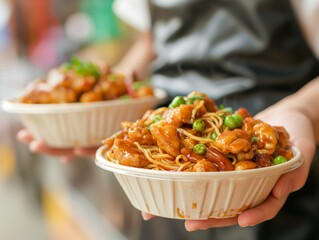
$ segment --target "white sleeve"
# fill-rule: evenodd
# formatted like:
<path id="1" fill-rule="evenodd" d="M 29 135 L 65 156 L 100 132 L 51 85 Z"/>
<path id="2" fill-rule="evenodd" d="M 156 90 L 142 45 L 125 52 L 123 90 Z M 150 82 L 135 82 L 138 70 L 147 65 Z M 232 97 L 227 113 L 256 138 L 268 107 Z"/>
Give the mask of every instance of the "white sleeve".
<path id="1" fill-rule="evenodd" d="M 319 17 L 319 1 L 317 0 L 291 0 L 294 11 L 298 19 L 301 29 L 303 32 L 305 38 L 308 43 L 309 46 L 317 58 L 318 60 L 319 58 L 319 29 L 318 25 Z"/>
<path id="2" fill-rule="evenodd" d="M 113 10 L 116 15 L 122 20 L 133 27 L 141 31 L 149 31 L 150 29 L 150 16 L 148 7 L 147 2 L 146 0 L 116 0 L 113 4 Z"/>

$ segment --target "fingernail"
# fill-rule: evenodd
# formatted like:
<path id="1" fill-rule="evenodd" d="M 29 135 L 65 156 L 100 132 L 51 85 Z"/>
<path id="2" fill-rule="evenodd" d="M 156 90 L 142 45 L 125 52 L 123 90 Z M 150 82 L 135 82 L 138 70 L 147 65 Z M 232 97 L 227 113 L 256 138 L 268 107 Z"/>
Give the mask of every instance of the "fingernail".
<path id="1" fill-rule="evenodd" d="M 29 150 L 32 152 L 36 152 L 37 150 L 37 144 L 38 146 L 37 142 L 33 141 L 32 141 L 29 146 Z"/>
<path id="2" fill-rule="evenodd" d="M 189 232 L 191 232 L 201 230 L 207 230 L 209 227 L 208 226 L 203 224 L 204 223 L 200 223 L 192 221 L 186 221 L 184 227 L 185 225 L 185 229 Z"/>
<path id="3" fill-rule="evenodd" d="M 191 227 L 193 226 L 185 223 L 185 229 L 189 232 L 195 231 L 195 228 L 193 227 Z"/>
<path id="4" fill-rule="evenodd" d="M 151 219 L 152 217 L 148 214 L 144 214 L 142 211 L 142 214 L 141 214 L 144 221 L 147 221 Z"/>
<path id="5" fill-rule="evenodd" d="M 245 228 L 245 227 L 249 227 L 252 226 L 248 223 L 243 222 L 245 223 L 243 223 L 239 222 L 239 226 Z"/>
<path id="6" fill-rule="evenodd" d="M 185 227 L 188 232 L 190 232 L 194 231 L 194 229 L 190 227 Z"/>

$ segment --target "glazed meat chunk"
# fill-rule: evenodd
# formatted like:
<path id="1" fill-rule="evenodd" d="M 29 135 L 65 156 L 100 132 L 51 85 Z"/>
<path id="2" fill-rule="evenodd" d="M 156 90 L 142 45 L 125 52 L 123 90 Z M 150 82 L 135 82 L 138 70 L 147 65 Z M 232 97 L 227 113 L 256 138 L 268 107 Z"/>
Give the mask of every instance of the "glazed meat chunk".
<path id="1" fill-rule="evenodd" d="M 116 139 L 113 146 L 112 150 L 115 158 L 119 161 L 119 164 L 135 167 L 141 168 L 146 167 L 149 163 L 149 162 L 142 152 L 132 143 L 126 140 L 120 139 Z"/>

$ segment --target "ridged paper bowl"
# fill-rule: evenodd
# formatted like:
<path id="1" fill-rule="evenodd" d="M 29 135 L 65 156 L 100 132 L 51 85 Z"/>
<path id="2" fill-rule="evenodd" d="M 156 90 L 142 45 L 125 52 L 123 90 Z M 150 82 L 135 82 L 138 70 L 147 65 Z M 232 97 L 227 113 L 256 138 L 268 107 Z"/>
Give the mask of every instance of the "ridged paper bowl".
<path id="1" fill-rule="evenodd" d="M 2 106 L 3 110 L 12 113 L 19 114 L 20 118 L 25 126 L 36 139 L 45 141 L 49 146 L 57 148 L 84 147 L 92 147 L 101 145 L 101 141 L 120 129 L 120 123 L 123 121 L 134 121 L 141 117 L 145 111 L 154 107 L 160 103 L 166 98 L 166 94 L 163 90 L 155 89 L 155 96 L 135 99 L 123 99 L 103 101 L 98 102 L 82 103 L 50 104 L 31 104 L 19 103 L 17 98 L 8 99 L 3 101 Z"/>
<path id="2" fill-rule="evenodd" d="M 294 158 L 284 163 L 278 165 L 267 167 L 249 170 L 222 172 L 177 172 L 153 170 L 130 167 L 113 163 L 107 160 L 103 157 L 106 150 L 105 146 L 101 146 L 96 153 L 96 165 L 103 169 L 113 172 L 118 181 L 126 194 L 132 205 L 139 210 L 157 216 L 176 219 L 191 219 L 196 220 L 212 218 L 228 218 L 236 216 L 246 209 L 254 207 L 262 203 L 267 197 L 281 175 L 295 169 L 300 166 L 302 162 L 301 153 L 297 148 L 293 148 L 294 152 Z"/>

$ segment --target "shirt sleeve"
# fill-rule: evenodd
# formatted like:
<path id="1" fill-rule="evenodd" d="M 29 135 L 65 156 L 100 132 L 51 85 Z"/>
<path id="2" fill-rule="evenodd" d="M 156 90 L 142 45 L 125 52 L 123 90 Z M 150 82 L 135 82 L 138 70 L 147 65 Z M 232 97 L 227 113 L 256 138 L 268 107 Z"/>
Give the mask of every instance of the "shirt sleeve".
<path id="1" fill-rule="evenodd" d="M 116 15 L 122 20 L 131 26 L 135 28 L 140 31 L 149 31 L 150 29 L 150 17 L 149 12 L 148 5 L 146 0 L 115 0 L 113 4 L 113 10 Z"/>
<path id="2" fill-rule="evenodd" d="M 315 56 L 319 59 L 319 30 L 318 26 L 319 16 L 319 1 L 313 0 L 291 0 L 292 5 L 295 13 L 299 22 L 299 24 L 306 40 L 307 41 L 309 46 L 313 52 Z"/>

